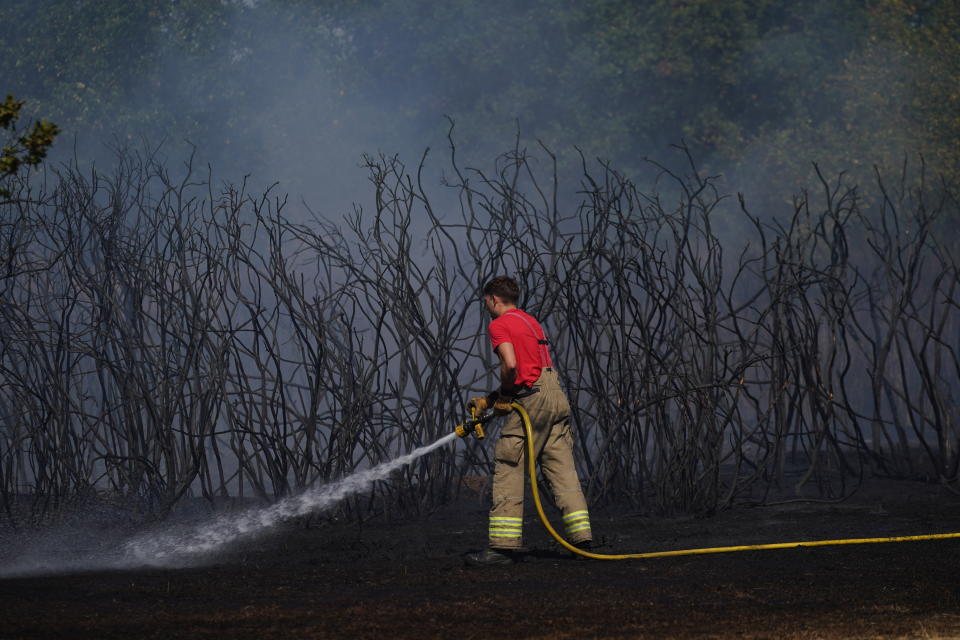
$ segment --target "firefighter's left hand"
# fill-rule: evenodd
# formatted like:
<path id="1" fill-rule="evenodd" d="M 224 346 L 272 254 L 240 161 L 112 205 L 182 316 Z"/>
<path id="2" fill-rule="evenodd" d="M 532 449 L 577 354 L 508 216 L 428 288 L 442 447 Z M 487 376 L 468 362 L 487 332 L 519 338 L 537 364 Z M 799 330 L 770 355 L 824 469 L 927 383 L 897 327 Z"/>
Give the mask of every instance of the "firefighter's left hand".
<path id="1" fill-rule="evenodd" d="M 468 411 L 475 409 L 478 414 L 482 413 L 488 409 L 491 405 L 491 403 L 488 397 L 473 397 L 468 402 L 466 406 Z"/>

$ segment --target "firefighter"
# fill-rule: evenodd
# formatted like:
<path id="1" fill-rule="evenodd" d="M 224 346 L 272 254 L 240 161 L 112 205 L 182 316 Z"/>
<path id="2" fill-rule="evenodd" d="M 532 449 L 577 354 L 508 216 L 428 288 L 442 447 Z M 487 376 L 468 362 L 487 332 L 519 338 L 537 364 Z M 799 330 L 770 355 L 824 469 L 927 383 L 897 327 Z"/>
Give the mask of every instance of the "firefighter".
<path id="1" fill-rule="evenodd" d="M 488 545 L 482 552 L 466 555 L 466 563 L 471 566 L 508 565 L 516 561 L 522 549 L 522 527 L 525 481 L 525 437 L 521 417 L 510 408 L 513 401 L 521 404 L 529 415 L 533 428 L 534 449 L 542 474 L 549 484 L 561 513 L 567 540 L 583 549 L 591 546 L 592 536 L 588 510 L 573 461 L 573 439 L 569 423 L 570 407 L 551 360 L 548 341 L 540 324 L 534 317 L 517 308 L 520 288 L 514 279 L 500 275 L 487 283 L 483 290 L 483 300 L 493 319 L 488 327 L 491 344 L 500 361 L 500 388 L 487 396 L 471 398 L 467 406 L 481 412 L 491 407 L 498 414 L 507 416 L 494 450 L 495 466 L 492 491 L 493 502 L 489 517 Z"/>

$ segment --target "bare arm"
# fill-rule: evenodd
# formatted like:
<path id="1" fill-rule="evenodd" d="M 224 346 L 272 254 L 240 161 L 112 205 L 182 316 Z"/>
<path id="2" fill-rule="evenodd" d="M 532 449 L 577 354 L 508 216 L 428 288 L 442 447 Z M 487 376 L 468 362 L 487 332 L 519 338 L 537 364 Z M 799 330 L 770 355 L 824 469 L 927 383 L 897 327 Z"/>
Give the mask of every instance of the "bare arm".
<path id="1" fill-rule="evenodd" d="M 517 367 L 516 355 L 512 343 L 504 342 L 499 345 L 496 350 L 501 362 L 500 374 L 501 388 L 505 390 L 511 390 L 516 388 L 515 379 L 516 381 Z"/>

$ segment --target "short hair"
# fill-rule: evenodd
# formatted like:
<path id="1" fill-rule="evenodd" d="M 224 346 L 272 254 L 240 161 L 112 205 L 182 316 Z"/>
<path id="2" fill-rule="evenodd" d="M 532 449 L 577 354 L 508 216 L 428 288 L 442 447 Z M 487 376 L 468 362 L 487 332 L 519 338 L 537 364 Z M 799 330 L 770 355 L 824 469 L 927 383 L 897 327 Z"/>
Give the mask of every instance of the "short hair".
<path id="1" fill-rule="evenodd" d="M 515 280 L 507 276 L 497 276 L 491 280 L 483 287 L 483 295 L 495 295 L 510 304 L 515 304 L 519 301 L 520 293 L 519 286 Z"/>

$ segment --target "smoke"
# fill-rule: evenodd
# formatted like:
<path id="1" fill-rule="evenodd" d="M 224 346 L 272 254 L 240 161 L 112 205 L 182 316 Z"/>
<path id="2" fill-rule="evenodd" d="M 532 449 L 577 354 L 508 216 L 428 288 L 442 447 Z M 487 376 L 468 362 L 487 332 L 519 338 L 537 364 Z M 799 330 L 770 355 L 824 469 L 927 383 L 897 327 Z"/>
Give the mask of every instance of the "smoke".
<path id="1" fill-rule="evenodd" d="M 85 78 L 82 96 L 122 92 L 122 96 L 91 109 L 85 104 L 69 114 L 46 113 L 64 129 L 51 157 L 54 162 L 77 154 L 80 160 L 110 167 L 115 161 L 113 147 L 162 146 L 172 172 L 193 151 L 195 166 L 211 165 L 215 182 L 246 182 L 254 194 L 277 182 L 276 194 L 288 194 L 294 206 L 304 201 L 313 212 L 334 220 L 373 199 L 363 160 L 364 154 L 399 155 L 409 166 L 416 163 L 428 147 L 441 155 L 447 146 L 448 116 L 461 122 L 457 132 L 468 140 L 460 154 L 464 162 L 486 161 L 512 144 L 519 120 L 526 133 L 536 135 L 532 119 L 520 104 L 506 104 L 497 81 L 478 86 L 475 77 L 452 72 L 449 47 L 456 38 L 441 46 L 435 69 L 409 69 L 403 65 L 415 57 L 410 52 L 423 44 L 410 22 L 388 19 L 386 9 L 341 11 L 293 4 L 244 0 L 201 11 L 195 27 L 174 8 L 158 29 L 163 36 L 142 44 L 150 50 L 129 54 L 149 64 L 138 77 L 118 72 L 108 77 L 131 86 L 107 87 Z M 470 91 L 486 102 L 498 96 L 497 114 L 481 124 L 463 111 Z M 497 12 L 480 8 L 469 20 L 488 26 Z M 468 33 L 471 26 L 447 15 L 444 23 Z M 428 186 L 440 184 L 438 169 L 424 177 Z M 527 62 L 516 73 L 531 77 L 536 71 Z M 42 98 L 28 104 L 43 115 Z M 28 88 L 4 87 L 30 97 Z M 480 126 L 488 128 L 483 138 L 475 135 Z M 425 27 L 431 34 L 438 28 L 428 21 Z M 89 61 L 109 65 L 108 58 Z"/>
<path id="2" fill-rule="evenodd" d="M 100 25 L 92 8 L 76 8 L 69 24 L 91 26 L 90 42 L 60 75 L 71 79 L 62 83 L 42 70 L 9 78 L 4 89 L 28 100 L 28 107 L 58 123 L 63 130 L 50 161 L 78 157 L 109 167 L 116 161 L 110 146 L 162 146 L 174 172 L 195 144 L 197 167 L 212 166 L 215 182 L 247 180 L 252 193 L 279 181 L 275 194 L 288 194 L 293 205 L 305 201 L 313 211 L 334 221 L 374 196 L 361 160 L 365 154 L 397 155 L 414 166 L 428 147 L 432 158 L 445 156 L 450 116 L 456 123 L 459 163 L 489 167 L 494 156 L 511 148 L 518 129 L 531 149 L 542 139 L 576 172 L 580 160 L 572 145 L 584 145 L 588 159 L 596 154 L 618 161 L 636 156 L 623 143 L 624 116 L 608 114 L 582 122 L 584 105 L 605 101 L 589 85 L 590 69 L 603 62 L 585 37 L 596 26 L 584 17 L 562 19 L 549 12 L 504 2 L 456 4 L 380 2 L 366 7 L 318 7 L 308 3 L 237 0 L 223 3 L 182 3 L 152 13 L 128 9 L 139 30 L 135 48 Z M 631 98 L 631 108 L 643 112 L 654 98 Z M 427 187 L 440 184 L 439 168 L 424 176 Z M 57 97 L 67 92 L 76 98 L 59 106 Z M 139 71 L 124 71 L 128 61 L 135 61 Z M 37 3 L 65 11 L 53 1 Z"/>
<path id="3" fill-rule="evenodd" d="M 375 482 L 387 479 L 392 473 L 435 450 L 445 446 L 458 437 L 451 433 L 434 442 L 395 459 L 349 476 L 329 485 L 324 485 L 285 499 L 265 508 L 250 509 L 237 514 L 225 514 L 211 521 L 191 525 L 167 524 L 159 531 L 149 531 L 126 537 L 94 525 L 98 518 L 88 518 L 67 528 L 44 531 L 16 553 L 15 558 L 0 566 L 0 577 L 64 573 L 110 569 L 119 570 L 148 566 L 163 567 L 182 567 L 203 564 L 235 542 L 266 534 L 280 524 L 294 518 L 324 511 L 347 497 L 370 489 Z"/>

